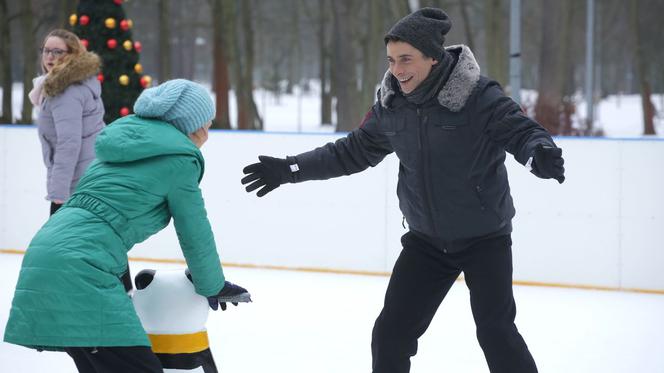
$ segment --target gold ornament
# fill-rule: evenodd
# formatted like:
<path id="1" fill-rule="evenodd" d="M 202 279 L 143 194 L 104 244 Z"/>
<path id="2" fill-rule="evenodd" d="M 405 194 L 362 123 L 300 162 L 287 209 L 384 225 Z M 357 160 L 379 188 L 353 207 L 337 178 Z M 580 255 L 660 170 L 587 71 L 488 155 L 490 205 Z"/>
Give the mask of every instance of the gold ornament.
<path id="1" fill-rule="evenodd" d="M 140 63 L 136 63 L 134 67 L 134 71 L 139 74 L 141 74 L 143 72 L 143 68 L 141 64 Z"/>
<path id="2" fill-rule="evenodd" d="M 133 44 L 130 40 L 127 40 L 123 42 L 123 46 L 126 51 L 131 51 Z"/>
<path id="3" fill-rule="evenodd" d="M 127 20 L 129 28 L 133 28 L 133 21 L 130 19 Z"/>
<path id="4" fill-rule="evenodd" d="M 126 75 L 124 74 L 119 77 L 119 83 L 124 86 L 127 86 L 129 83 L 129 77 Z"/>
<path id="5" fill-rule="evenodd" d="M 76 14 L 71 14 L 69 18 L 69 22 L 71 26 L 75 26 L 78 20 L 78 18 Z"/>
<path id="6" fill-rule="evenodd" d="M 113 18 L 107 18 L 105 21 L 105 26 L 110 29 L 112 29 L 116 27 L 116 20 Z"/>

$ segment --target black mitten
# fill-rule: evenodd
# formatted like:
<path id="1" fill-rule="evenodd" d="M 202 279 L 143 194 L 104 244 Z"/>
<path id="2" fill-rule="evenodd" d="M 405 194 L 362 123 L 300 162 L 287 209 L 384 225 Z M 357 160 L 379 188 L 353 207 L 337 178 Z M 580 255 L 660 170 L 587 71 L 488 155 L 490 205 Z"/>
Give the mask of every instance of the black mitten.
<path id="1" fill-rule="evenodd" d="M 209 305 L 212 309 L 216 311 L 220 307 L 224 312 L 226 309 L 226 303 L 229 302 L 236 306 L 241 302 L 251 302 L 251 296 L 247 290 L 240 286 L 234 284 L 228 281 L 225 281 L 225 284 L 221 291 L 217 295 L 213 296 L 207 297 Z"/>
<path id="2" fill-rule="evenodd" d="M 544 179 L 548 179 L 552 178 L 557 180 L 561 184 L 565 181 L 564 171 L 565 171 L 563 166 L 564 160 L 562 157 L 562 149 L 556 147 L 546 146 L 542 144 L 538 144 L 535 149 L 533 160 L 531 165 L 532 169 L 531 172 L 537 176 Z"/>
<path id="3" fill-rule="evenodd" d="M 297 166 L 292 160 L 277 158 L 262 155 L 258 157 L 260 162 L 246 166 L 243 171 L 247 176 L 241 179 L 243 185 L 250 184 L 246 186 L 246 192 L 251 192 L 259 188 L 261 188 L 257 193 L 257 197 L 261 197 L 285 183 L 293 182 L 293 173 L 297 170 Z"/>

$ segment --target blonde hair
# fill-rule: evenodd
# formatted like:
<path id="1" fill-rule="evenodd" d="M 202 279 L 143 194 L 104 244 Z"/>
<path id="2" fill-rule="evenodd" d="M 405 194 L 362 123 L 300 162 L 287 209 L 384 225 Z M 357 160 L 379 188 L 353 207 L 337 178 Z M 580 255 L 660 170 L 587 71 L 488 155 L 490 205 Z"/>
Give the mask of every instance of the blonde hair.
<path id="1" fill-rule="evenodd" d="M 51 71 L 56 74 L 70 61 L 76 58 L 86 52 L 86 50 L 77 35 L 69 31 L 62 29 L 54 29 L 44 39 L 42 45 L 42 49 L 49 38 L 54 37 L 61 38 L 67 47 L 67 53 L 62 58 L 58 59 L 55 65 Z M 41 67 L 44 74 L 48 73 L 42 59 Z"/>

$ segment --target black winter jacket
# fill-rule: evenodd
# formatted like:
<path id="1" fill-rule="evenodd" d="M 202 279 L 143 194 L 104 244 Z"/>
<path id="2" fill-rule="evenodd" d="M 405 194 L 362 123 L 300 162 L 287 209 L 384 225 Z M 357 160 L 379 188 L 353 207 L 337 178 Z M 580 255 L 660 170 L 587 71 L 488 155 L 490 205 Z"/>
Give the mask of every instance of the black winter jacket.
<path id="1" fill-rule="evenodd" d="M 296 156 L 299 170 L 294 176 L 295 182 L 326 179 L 359 172 L 382 161 L 386 155 L 395 152 L 400 161 L 397 193 L 400 208 L 411 229 L 443 243 L 466 242 L 498 232 L 511 233 L 511 220 L 515 214 L 505 164 L 506 151 L 512 154 L 519 163 L 525 164 L 532 155 L 537 144 L 556 146 L 546 130 L 537 123 L 524 115 L 517 104 L 504 94 L 498 83 L 480 75 L 478 66 L 470 50 L 464 46 L 447 47 L 449 52 L 458 54 L 458 61 L 449 78 L 437 96 L 420 106 L 409 103 L 395 87 L 392 74 L 386 72 L 376 103 L 367 114 L 361 126 L 335 142 Z M 463 249 L 463 243 L 450 251 Z"/>

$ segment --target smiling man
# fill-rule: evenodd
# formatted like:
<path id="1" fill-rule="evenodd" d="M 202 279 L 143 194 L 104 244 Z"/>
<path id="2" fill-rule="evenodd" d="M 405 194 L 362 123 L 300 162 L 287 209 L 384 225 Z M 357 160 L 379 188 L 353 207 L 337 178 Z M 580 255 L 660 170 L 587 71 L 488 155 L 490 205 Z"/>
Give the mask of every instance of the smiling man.
<path id="1" fill-rule="evenodd" d="M 416 355 L 418 338 L 424 333 L 448 291 L 462 271 L 470 293 L 471 306 L 477 329 L 477 336 L 491 372 L 530 373 L 537 371 L 534 360 L 514 323 L 516 310 L 512 289 L 511 223 L 515 213 L 504 163 L 507 151 L 539 178 L 564 181 L 562 153 L 545 129 L 523 114 L 519 106 L 505 94 L 495 81 L 480 75 L 479 67 L 470 49 L 462 45 L 443 48 L 445 36 L 452 26 L 448 17 L 441 9 L 423 8 L 403 18 L 389 30 L 385 38 L 389 68 L 384 77 L 375 103 L 360 126 L 345 137 L 314 150 L 284 159 L 259 156 L 259 162 L 246 167 L 243 181 L 248 192 L 258 189 L 257 196 L 262 197 L 282 184 L 325 179 L 357 173 L 377 164 L 388 154 L 395 153 L 400 161 L 397 192 L 400 208 L 410 228 L 401 239 L 403 249 L 393 269 L 382 310 L 372 330 L 373 373 L 404 373 L 410 370 L 410 357 Z"/>

